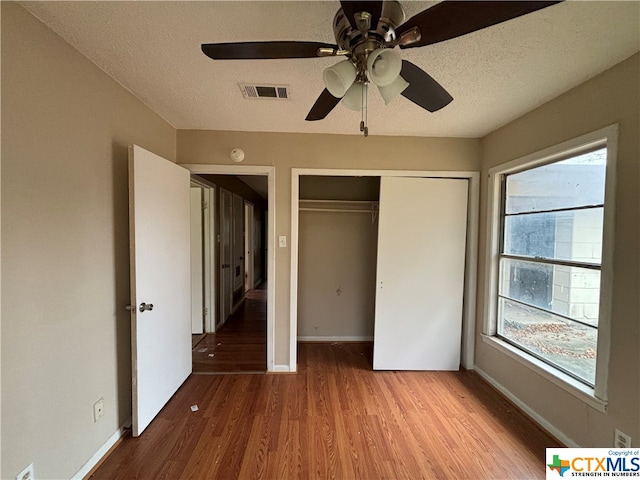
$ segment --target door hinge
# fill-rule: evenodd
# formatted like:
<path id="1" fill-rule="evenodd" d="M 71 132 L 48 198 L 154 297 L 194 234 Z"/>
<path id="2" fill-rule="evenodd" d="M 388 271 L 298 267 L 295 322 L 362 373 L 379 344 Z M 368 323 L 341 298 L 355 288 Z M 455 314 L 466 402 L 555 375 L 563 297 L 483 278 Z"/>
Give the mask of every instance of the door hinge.
<path id="1" fill-rule="evenodd" d="M 209 308 L 205 307 L 203 309 L 203 315 L 206 317 L 208 314 L 208 309 Z"/>
<path id="2" fill-rule="evenodd" d="M 205 210 L 208 208 L 208 202 L 205 200 L 206 201 L 202 201 L 202 209 Z"/>

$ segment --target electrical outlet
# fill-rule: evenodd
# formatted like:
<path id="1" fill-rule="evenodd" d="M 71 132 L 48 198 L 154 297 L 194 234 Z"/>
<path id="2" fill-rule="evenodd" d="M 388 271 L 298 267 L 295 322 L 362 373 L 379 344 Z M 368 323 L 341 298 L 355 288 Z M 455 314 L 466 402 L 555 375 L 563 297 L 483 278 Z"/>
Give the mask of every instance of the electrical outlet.
<path id="1" fill-rule="evenodd" d="M 34 471 L 34 466 L 32 462 L 30 465 L 29 465 L 21 472 L 16 476 L 16 480 L 35 480 Z"/>
<path id="2" fill-rule="evenodd" d="M 94 410 L 94 422 L 97 422 L 104 414 L 104 400 L 105 399 L 101 398 L 94 404 L 93 408 Z"/>
<path id="3" fill-rule="evenodd" d="M 631 437 L 620 430 L 615 428 L 614 441 L 614 448 L 627 448 L 631 447 Z"/>

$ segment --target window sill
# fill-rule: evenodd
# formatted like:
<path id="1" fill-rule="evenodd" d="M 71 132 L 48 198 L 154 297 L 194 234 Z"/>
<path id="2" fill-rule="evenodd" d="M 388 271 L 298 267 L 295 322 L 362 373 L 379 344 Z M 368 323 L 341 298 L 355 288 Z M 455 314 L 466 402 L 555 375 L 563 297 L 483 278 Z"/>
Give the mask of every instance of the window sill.
<path id="1" fill-rule="evenodd" d="M 543 377 L 565 391 L 571 394 L 593 408 L 603 413 L 606 413 L 607 407 L 607 402 L 597 398 L 594 394 L 594 389 L 557 370 L 536 358 L 505 342 L 495 337 L 482 334 L 482 341 Z"/>

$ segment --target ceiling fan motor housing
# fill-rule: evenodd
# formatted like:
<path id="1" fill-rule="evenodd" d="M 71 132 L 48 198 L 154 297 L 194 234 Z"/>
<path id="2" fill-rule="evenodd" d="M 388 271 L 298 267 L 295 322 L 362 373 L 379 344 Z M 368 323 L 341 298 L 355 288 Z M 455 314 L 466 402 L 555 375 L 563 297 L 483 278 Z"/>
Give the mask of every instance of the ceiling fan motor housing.
<path id="1" fill-rule="evenodd" d="M 362 65 L 366 71 L 367 56 L 375 50 L 384 47 L 385 43 L 396 41 L 395 29 L 405 21 L 405 13 L 403 8 L 399 2 L 395 0 L 383 2 L 382 12 L 377 25 L 371 25 L 368 30 L 364 32 L 353 28 L 342 8 L 339 9 L 334 17 L 333 24 L 334 34 L 337 44 L 341 50 L 348 50 L 352 52 L 351 59 L 359 68 Z"/>

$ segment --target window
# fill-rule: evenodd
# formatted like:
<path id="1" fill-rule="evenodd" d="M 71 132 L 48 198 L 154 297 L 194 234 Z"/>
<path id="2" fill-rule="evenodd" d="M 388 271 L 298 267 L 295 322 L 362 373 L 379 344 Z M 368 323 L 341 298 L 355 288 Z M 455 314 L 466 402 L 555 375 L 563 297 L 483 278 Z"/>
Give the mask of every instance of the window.
<path id="1" fill-rule="evenodd" d="M 490 230 L 489 289 L 490 295 L 485 332 L 517 355 L 557 377 L 577 382 L 600 398 L 604 398 L 603 388 L 608 352 L 608 285 L 604 282 L 609 270 L 611 219 L 607 218 L 612 183 L 606 177 L 613 170 L 609 164 L 613 162 L 612 145 L 615 127 L 563 145 L 490 170 Z"/>

